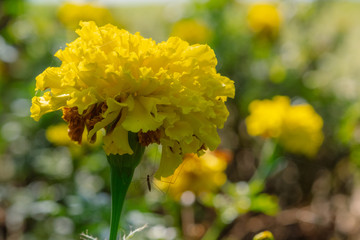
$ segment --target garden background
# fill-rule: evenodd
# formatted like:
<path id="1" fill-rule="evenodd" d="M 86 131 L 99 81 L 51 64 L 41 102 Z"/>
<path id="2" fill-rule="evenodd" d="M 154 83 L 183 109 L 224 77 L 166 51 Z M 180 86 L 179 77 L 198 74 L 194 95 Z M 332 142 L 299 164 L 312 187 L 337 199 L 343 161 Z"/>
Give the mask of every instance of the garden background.
<path id="1" fill-rule="evenodd" d="M 0 6 L 0 240 L 34 239 L 75 239 L 108 238 L 110 213 L 109 172 L 105 154 L 101 148 L 101 135 L 97 143 L 78 145 L 70 141 L 60 112 L 47 114 L 38 123 L 30 118 L 31 99 L 34 94 L 35 78 L 49 66 L 60 66 L 60 61 L 52 55 L 77 37 L 75 31 L 80 20 L 94 20 L 99 26 L 109 23 L 159 42 L 166 41 L 169 36 L 178 36 L 192 44 L 207 43 L 214 50 L 218 60 L 217 71 L 235 81 L 236 97 L 227 101 L 230 114 L 225 127 L 219 131 L 222 141 L 217 151 L 205 155 L 200 159 L 190 155 L 168 183 L 156 181 L 153 177 L 160 160 L 159 146 L 151 146 L 137 170 L 125 204 L 121 226 L 125 234 L 147 223 L 146 228 L 135 235 L 135 239 L 251 239 L 256 233 L 266 230 L 272 231 L 276 240 L 309 239 L 360 239 L 360 97 L 360 49 L 358 45 L 360 37 L 360 6 L 358 2 L 329 0 L 299 1 L 288 0 L 267 2 L 231 0 L 173 1 L 161 3 L 123 4 L 77 3 L 53 3 L 42 1 L 2 0 Z M 263 99 L 274 102 L 281 98 L 275 96 L 287 96 L 293 106 L 311 106 L 312 116 L 295 116 L 289 127 L 298 131 L 284 141 L 271 134 L 257 134 L 250 131 L 251 102 L 264 103 Z M 280 114 L 270 103 L 257 119 L 264 124 Z M 322 134 L 316 136 L 319 126 Z M 309 133 L 311 137 L 302 136 Z"/>

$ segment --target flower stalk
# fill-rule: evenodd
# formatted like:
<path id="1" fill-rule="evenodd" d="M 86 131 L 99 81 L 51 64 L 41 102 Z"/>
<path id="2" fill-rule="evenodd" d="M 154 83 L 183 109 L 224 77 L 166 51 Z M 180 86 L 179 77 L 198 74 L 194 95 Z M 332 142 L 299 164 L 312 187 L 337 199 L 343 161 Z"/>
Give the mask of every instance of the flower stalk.
<path id="1" fill-rule="evenodd" d="M 284 159 L 279 156 L 282 156 L 280 155 L 281 149 L 279 145 L 276 141 L 272 141 L 271 139 L 266 139 L 262 148 L 262 149 L 260 158 L 258 168 L 251 180 L 251 182 L 256 181 L 264 182 L 270 175 L 274 173 L 279 166 L 282 160 Z"/>
<path id="2" fill-rule="evenodd" d="M 134 152 L 132 155 L 128 154 L 120 155 L 116 154 L 116 155 L 111 154 L 107 156 L 111 171 L 111 213 L 110 236 L 109 240 L 116 240 L 118 231 L 122 208 L 123 208 L 125 197 L 133 176 L 135 169 L 141 161 L 145 148 L 139 143 L 137 138 L 137 134 L 129 132 L 129 143 Z"/>

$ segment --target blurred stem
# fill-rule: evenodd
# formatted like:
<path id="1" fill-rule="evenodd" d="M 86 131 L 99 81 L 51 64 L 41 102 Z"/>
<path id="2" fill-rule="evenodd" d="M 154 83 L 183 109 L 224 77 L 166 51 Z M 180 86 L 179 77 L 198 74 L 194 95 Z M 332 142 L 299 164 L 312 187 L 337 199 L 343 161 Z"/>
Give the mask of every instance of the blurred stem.
<path id="1" fill-rule="evenodd" d="M 280 148 L 278 144 L 270 139 L 267 139 L 264 143 L 262 149 L 258 167 L 253 177 L 251 178 L 250 183 L 258 180 L 263 181 L 273 173 L 274 171 L 278 166 L 281 161 L 280 154 Z"/>
<path id="2" fill-rule="evenodd" d="M 181 209 L 181 218 L 182 222 L 183 236 L 184 240 L 188 240 L 192 239 L 191 229 L 194 225 L 194 211 L 192 206 L 182 206 Z"/>
<path id="3" fill-rule="evenodd" d="M 223 223 L 220 217 L 216 217 L 211 227 L 207 230 L 206 234 L 202 237 L 202 240 L 209 240 L 216 239 L 213 237 L 217 236 L 219 236 L 215 238 L 217 239 L 221 239 L 222 232 L 225 227 L 226 229 L 226 224 Z"/>
<path id="4" fill-rule="evenodd" d="M 111 154 L 107 156 L 108 161 L 110 165 L 111 173 L 111 193 L 112 197 L 111 202 L 111 217 L 110 232 L 110 236 L 109 240 L 116 240 L 118 231 L 121 213 L 123 207 L 126 194 L 129 186 L 132 180 L 133 174 L 141 159 L 143 155 L 145 147 L 141 146 L 137 139 L 137 134 L 129 132 L 129 143 L 134 153 L 131 155 L 127 154 L 121 155 L 113 155 Z"/>

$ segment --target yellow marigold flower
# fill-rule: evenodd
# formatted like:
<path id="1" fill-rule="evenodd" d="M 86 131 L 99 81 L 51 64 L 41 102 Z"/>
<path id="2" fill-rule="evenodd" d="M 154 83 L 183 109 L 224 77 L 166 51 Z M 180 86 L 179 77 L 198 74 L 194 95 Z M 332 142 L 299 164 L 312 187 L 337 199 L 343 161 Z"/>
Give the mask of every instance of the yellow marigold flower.
<path id="1" fill-rule="evenodd" d="M 298 154 L 303 154 L 312 157 L 316 154 L 324 138 L 322 130 L 323 124 L 323 120 L 315 111 L 312 106 L 308 104 L 296 105 L 290 105 L 290 98 L 283 96 L 277 96 L 270 100 L 256 100 L 249 104 L 250 115 L 245 119 L 248 133 L 253 136 L 259 136 L 275 138 L 287 151 Z"/>
<path id="2" fill-rule="evenodd" d="M 295 153 L 303 154 L 312 157 L 316 154 L 319 148 L 322 143 L 324 138 L 322 130 L 323 125 L 323 121 L 321 117 L 317 114 L 311 105 L 307 104 L 301 105 L 296 105 L 289 108 L 283 121 L 282 128 L 282 132 L 279 138 L 280 143 L 290 152 Z"/>
<path id="3" fill-rule="evenodd" d="M 251 5 L 248 11 L 247 20 L 250 29 L 255 33 L 259 34 L 263 34 L 273 36 L 277 34 L 282 23 L 282 18 L 281 14 L 278 10 L 277 7 L 269 3 L 258 3 Z"/>
<path id="4" fill-rule="evenodd" d="M 256 100 L 250 103 L 249 107 L 250 115 L 245 119 L 248 133 L 253 136 L 273 137 L 274 138 L 279 137 L 281 131 L 283 118 L 287 111 L 290 106 L 290 99 L 287 97 L 281 96 L 277 96 L 270 100 Z"/>
<path id="5" fill-rule="evenodd" d="M 214 150 L 221 142 L 216 129 L 222 127 L 228 115 L 228 111 L 224 103 L 228 97 L 234 97 L 234 86 L 231 80 L 218 74 L 215 68 L 217 61 L 214 53 L 208 45 L 190 45 L 175 36 L 157 45 L 153 40 L 144 38 L 137 33 L 133 35 L 110 24 L 100 27 L 93 22 L 81 22 L 82 28 L 76 31 L 79 37 L 54 55 L 62 61 L 61 67 L 49 67 L 36 78 L 36 91 L 44 91 L 41 96 L 37 96 L 32 99 L 31 116 L 36 120 L 46 113 L 62 109 L 63 119 L 69 123 L 69 134 L 72 140 L 81 142 L 84 128 L 88 130 L 88 140 L 94 143 L 97 130 L 105 128 L 107 136 L 103 137 L 105 154 L 133 154 L 128 142 L 128 132 L 138 133 L 140 143 L 146 145 L 153 143 L 162 144 L 162 158 L 157 176 L 170 176 L 182 160 L 182 156 L 188 153 L 201 153 L 208 148 Z"/>
<path id="6" fill-rule="evenodd" d="M 165 191 L 176 200 L 179 200 L 182 194 L 187 191 L 191 191 L 196 195 L 206 192 L 212 192 L 222 186 L 226 181 L 226 175 L 224 172 L 231 157 L 230 155 L 217 150 L 214 152 L 208 151 L 200 157 L 194 154 L 189 154 L 185 156 L 183 161 L 179 167 L 175 171 L 173 175 L 155 182 L 161 189 Z"/>
<path id="7" fill-rule="evenodd" d="M 201 22 L 193 19 L 185 19 L 187 20 L 182 20 L 175 23 L 172 29 L 171 36 L 176 36 L 190 43 L 190 44 L 201 43 L 207 43 L 211 37 L 212 33 L 208 26 Z"/>
<path id="8" fill-rule="evenodd" d="M 59 19 L 62 24 L 71 29 L 76 29 L 80 21 L 95 21 L 97 24 L 102 25 L 114 22 L 113 16 L 108 9 L 103 7 L 88 3 L 86 4 L 64 3 L 59 9 L 57 14 Z"/>

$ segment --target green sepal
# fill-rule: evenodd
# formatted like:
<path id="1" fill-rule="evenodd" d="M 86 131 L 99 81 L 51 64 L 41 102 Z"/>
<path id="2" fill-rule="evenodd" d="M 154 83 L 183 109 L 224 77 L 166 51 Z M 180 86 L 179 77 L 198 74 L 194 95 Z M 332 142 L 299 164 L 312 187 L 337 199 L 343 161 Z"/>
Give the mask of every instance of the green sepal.
<path id="1" fill-rule="evenodd" d="M 135 169 L 141 161 L 145 148 L 138 141 L 137 134 L 135 133 L 129 132 L 128 135 L 130 147 L 131 147 L 134 153 L 131 155 L 127 154 L 121 155 L 107 155 L 107 158 L 110 165 L 111 175 L 111 214 L 110 235 L 109 240 L 116 240 L 118 231 L 121 213 L 126 195 L 128 189 L 132 179 Z"/>

